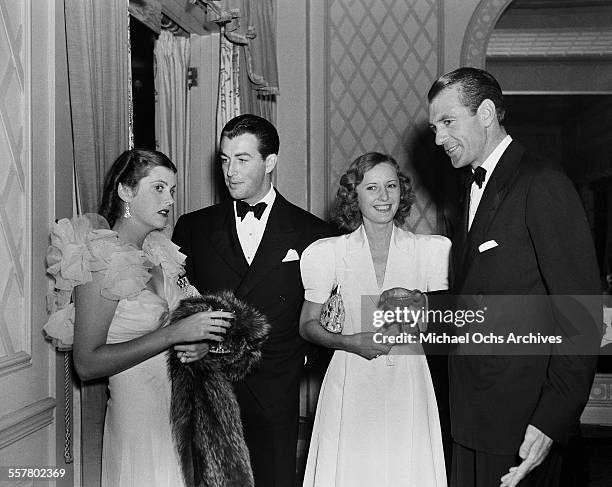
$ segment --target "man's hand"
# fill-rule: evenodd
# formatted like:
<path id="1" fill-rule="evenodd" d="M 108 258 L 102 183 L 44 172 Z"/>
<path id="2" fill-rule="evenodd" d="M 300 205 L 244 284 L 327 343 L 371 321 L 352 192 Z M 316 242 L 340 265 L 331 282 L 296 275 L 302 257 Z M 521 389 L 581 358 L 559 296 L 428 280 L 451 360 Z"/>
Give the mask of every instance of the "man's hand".
<path id="1" fill-rule="evenodd" d="M 418 333 L 419 330 L 425 332 L 427 327 L 425 317 L 428 307 L 427 296 L 417 289 L 411 290 L 403 288 L 397 287 L 383 291 L 379 299 L 378 308 L 384 311 L 395 311 L 399 310 L 410 314 L 410 319 L 401 323 L 404 332 L 411 333 Z"/>
<path id="2" fill-rule="evenodd" d="M 519 449 L 519 456 L 523 460 L 520 465 L 510 468 L 509 473 L 500 478 L 501 482 L 500 487 L 515 487 L 531 471 L 542 463 L 550 451 L 553 441 L 545 434 L 533 425 L 528 425 L 526 431 L 524 440 Z"/>

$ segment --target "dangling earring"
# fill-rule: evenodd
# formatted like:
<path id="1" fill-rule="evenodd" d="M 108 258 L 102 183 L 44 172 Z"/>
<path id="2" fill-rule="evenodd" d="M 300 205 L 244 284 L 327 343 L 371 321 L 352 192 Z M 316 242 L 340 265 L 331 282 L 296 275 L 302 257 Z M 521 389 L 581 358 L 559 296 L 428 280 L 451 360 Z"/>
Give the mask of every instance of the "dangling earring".
<path id="1" fill-rule="evenodd" d="M 131 218 L 130 207 L 129 208 L 129 203 L 125 203 L 125 208 L 124 212 L 123 217 L 127 219 Z"/>

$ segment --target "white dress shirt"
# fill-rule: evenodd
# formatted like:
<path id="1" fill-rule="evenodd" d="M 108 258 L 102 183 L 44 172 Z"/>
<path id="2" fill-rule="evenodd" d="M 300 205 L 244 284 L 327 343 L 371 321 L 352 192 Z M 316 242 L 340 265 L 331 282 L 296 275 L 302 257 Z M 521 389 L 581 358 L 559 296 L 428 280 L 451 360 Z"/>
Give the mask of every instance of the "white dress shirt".
<path id="1" fill-rule="evenodd" d="M 251 265 L 260 243 L 263 236 L 271 209 L 276 197 L 276 193 L 272 184 L 270 184 L 270 188 L 267 194 L 259 201 L 254 204 L 262 202 L 266 203 L 267 205 L 260 219 L 255 218 L 253 211 L 247 213 L 243 220 L 237 216 L 236 209 L 236 202 L 234 202 L 234 215 L 236 223 L 237 234 L 242 248 L 243 253 L 249 265 Z"/>
<path id="2" fill-rule="evenodd" d="M 474 218 L 486 186 L 491 176 L 501 157 L 506 149 L 512 141 L 511 135 L 507 135 L 498 145 L 483 163 L 481 167 L 487 171 L 481 188 L 474 182 L 471 184 L 468 232 L 471 227 Z"/>

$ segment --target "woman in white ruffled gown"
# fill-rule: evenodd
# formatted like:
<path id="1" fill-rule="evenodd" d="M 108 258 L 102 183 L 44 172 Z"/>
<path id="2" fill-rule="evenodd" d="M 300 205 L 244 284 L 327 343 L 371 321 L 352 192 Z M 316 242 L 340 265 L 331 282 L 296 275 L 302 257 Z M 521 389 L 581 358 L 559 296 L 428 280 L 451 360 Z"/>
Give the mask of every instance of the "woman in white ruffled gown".
<path id="1" fill-rule="evenodd" d="M 109 375 L 109 397 L 103 441 L 102 487 L 181 487 L 184 483 L 172 437 L 169 418 L 171 385 L 167 374 L 165 350 L 175 346 L 184 363 L 197 360 L 207 352 L 207 345 L 192 343 L 204 340 L 221 340 L 231 314 L 223 312 L 197 313 L 171 326 L 163 327 L 161 317 L 183 297 L 176 281 L 182 275 L 185 257 L 161 230 L 167 225 L 176 183 L 176 168 L 166 156 L 155 151 L 133 149 L 124 153 L 117 159 L 107 175 L 100 215 L 87 215 L 71 220 L 63 219 L 54 226 L 51 246 L 48 253 L 49 271 L 55 278 L 54 309 L 45 330 L 50 336 L 69 342 L 74 318 L 74 361 L 77 372 L 83 381 Z M 74 287 L 74 311 L 69 298 Z"/>
<path id="2" fill-rule="evenodd" d="M 300 321 L 300 332 L 304 338 L 320 345 L 335 349 L 321 388 L 305 471 L 303 487 L 346 487 L 365 486 L 388 487 L 446 487 L 445 465 L 436 399 L 426 359 L 419 345 L 388 345 L 374 341 L 373 312 L 383 291 L 398 287 L 426 292 L 446 289 L 450 240 L 434 235 L 416 235 L 398 228 L 405 223 L 413 197 L 409 183 L 392 157 L 377 153 L 367 153 L 356 160 L 341 180 L 335 207 L 336 220 L 351 234 L 317 241 L 305 250 L 301 258 L 301 267 L 305 293 L 305 300 Z M 346 313 L 342 334 L 333 334 L 320 327 L 319 318 L 322 307 L 336 284 L 340 292 Z"/>

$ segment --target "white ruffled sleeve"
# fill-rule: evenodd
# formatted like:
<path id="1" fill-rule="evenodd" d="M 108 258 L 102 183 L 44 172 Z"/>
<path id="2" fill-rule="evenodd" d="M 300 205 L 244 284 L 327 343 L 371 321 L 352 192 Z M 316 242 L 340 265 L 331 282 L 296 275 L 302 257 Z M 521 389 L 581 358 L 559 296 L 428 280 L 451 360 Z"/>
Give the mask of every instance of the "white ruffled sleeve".
<path id="1" fill-rule="evenodd" d="M 171 279 L 176 280 L 184 274 L 184 267 L 186 256 L 179 251 L 180 247 L 175 244 L 161 231 L 151 231 L 143 243 L 143 249 L 151 261 L 155 265 L 161 265 L 165 275 Z"/>
<path id="2" fill-rule="evenodd" d="M 316 241 L 306 248 L 302 254 L 300 261 L 301 274 L 305 293 L 304 298 L 311 302 L 323 304 L 328 299 L 336 282 L 336 266 L 334 248 L 337 238 L 327 238 Z"/>
<path id="3" fill-rule="evenodd" d="M 180 247 L 173 243 L 164 232 L 164 230 L 151 232 L 144 241 L 143 248 L 149 259 L 155 265 L 161 265 L 164 277 L 164 290 L 169 310 L 174 310 L 183 298 L 194 297 L 200 295 L 196 288 L 189 283 L 185 274 L 184 267 L 186 256 L 179 251 Z"/>
<path id="4" fill-rule="evenodd" d="M 47 298 L 47 303 L 49 318 L 43 329 L 43 333 L 53 344 L 59 350 L 70 350 L 72 346 L 74 321 L 74 307 L 71 302 L 72 292 L 77 285 L 92 281 L 92 272 L 98 269 L 99 263 L 91 251 L 89 243 L 90 239 L 111 240 L 116 240 L 116 233 L 110 230 L 105 219 L 95 214 L 87 214 L 71 219 L 62 219 L 53 226 L 51 233 L 51 243 L 47 251 L 47 271 L 54 281 L 54 288 Z"/>
<path id="5" fill-rule="evenodd" d="M 73 341 L 75 309 L 72 300 L 72 294 L 75 287 L 92 281 L 92 272 L 104 272 L 100 294 L 108 299 L 119 300 L 137 295 L 144 289 L 151 276 L 148 271 L 151 266 L 144 252 L 129 244 L 120 241 L 116 232 L 110 230 L 105 218 L 95 214 L 88 214 L 71 219 L 62 219 L 54 225 L 51 235 L 51 244 L 47 253 L 48 272 L 54 280 L 54 289 L 49 295 L 47 301 L 49 318 L 43 329 L 43 333 L 59 351 L 71 350 Z"/>
<path id="6" fill-rule="evenodd" d="M 94 252 L 104 259 L 104 266 L 101 270 L 106 270 L 105 275 L 102 282 L 101 295 L 110 300 L 119 300 L 135 296 L 141 292 L 146 286 L 151 277 L 148 270 L 152 267 L 147 261 L 143 251 L 130 246 L 117 242 L 114 248 L 105 246 L 104 254 L 98 254 L 94 247 Z"/>

